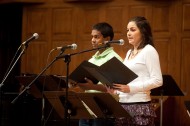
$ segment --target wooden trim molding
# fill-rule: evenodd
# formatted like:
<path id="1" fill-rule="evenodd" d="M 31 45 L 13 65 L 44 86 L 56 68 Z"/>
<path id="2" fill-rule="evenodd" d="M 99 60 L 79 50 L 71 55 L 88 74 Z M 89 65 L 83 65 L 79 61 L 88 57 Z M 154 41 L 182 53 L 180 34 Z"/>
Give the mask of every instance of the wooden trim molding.
<path id="1" fill-rule="evenodd" d="M 112 1 L 114 0 L 63 0 L 66 2 L 103 2 Z"/>

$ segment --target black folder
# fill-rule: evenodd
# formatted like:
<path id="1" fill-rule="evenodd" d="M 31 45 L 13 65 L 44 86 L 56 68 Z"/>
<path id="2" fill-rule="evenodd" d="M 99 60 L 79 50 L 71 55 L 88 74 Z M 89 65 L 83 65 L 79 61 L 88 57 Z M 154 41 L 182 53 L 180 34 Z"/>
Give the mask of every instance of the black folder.
<path id="1" fill-rule="evenodd" d="M 69 75 L 69 79 L 70 79 L 75 82 L 78 83 L 84 83 L 86 82 L 84 78 L 86 77 L 87 78 L 91 80 L 91 82 L 92 80 L 94 84 L 97 84 L 98 82 L 99 81 L 84 68 L 86 67 L 93 68 L 97 68 L 99 67 L 85 60 Z"/>
<path id="2" fill-rule="evenodd" d="M 115 57 L 114 57 L 99 67 L 98 66 L 92 67 L 92 64 L 91 66 L 85 65 L 79 66 L 80 68 L 81 66 L 84 71 L 76 71 L 81 75 L 80 77 L 84 76 L 83 77 L 83 78 L 86 77 L 88 78 L 89 77 L 82 75 L 87 73 L 84 72 L 87 72 L 88 76 L 90 76 L 94 78 L 102 83 L 107 85 L 112 86 L 113 83 L 116 83 L 127 84 L 136 78 L 137 78 L 137 75 L 126 66 L 120 61 Z M 74 79 L 78 79 L 79 76 L 75 76 L 76 78 Z M 86 64 L 90 64 L 92 63 L 86 62 Z M 73 75 L 72 73 L 71 75 Z M 76 73 L 75 75 L 77 75 Z"/>

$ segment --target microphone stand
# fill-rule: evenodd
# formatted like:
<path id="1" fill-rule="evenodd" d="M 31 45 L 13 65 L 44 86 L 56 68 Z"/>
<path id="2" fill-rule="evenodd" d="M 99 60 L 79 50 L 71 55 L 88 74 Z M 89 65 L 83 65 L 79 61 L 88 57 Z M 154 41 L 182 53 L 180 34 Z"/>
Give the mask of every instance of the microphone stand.
<path id="1" fill-rule="evenodd" d="M 56 59 L 64 58 L 64 60 L 66 63 L 66 71 L 67 69 L 66 74 L 66 85 L 65 94 L 66 92 L 65 97 L 64 105 L 65 111 L 64 111 L 65 113 L 65 120 L 66 126 L 70 126 L 70 118 L 72 111 L 70 110 L 68 104 L 69 106 L 68 102 L 69 104 L 68 97 L 68 84 L 69 68 L 69 64 L 71 61 L 71 56 L 83 53 L 92 51 L 97 50 L 104 48 L 110 47 L 110 46 L 109 44 L 105 44 L 104 46 L 99 47 L 87 50 L 82 51 L 80 52 L 69 54 L 64 55 L 56 57 L 58 58 Z"/>
<path id="2" fill-rule="evenodd" d="M 24 45 L 24 48 L 23 49 L 17 58 L 12 66 L 9 70 L 6 75 L 2 81 L 0 85 L 0 89 L 1 91 L 1 87 L 5 84 L 4 83 L 12 70 L 20 58 L 24 53 L 28 46 L 29 45 Z"/>
<path id="3" fill-rule="evenodd" d="M 28 45 L 26 44 L 24 44 L 24 46 L 22 50 L 17 58 L 10 69 L 6 70 L 8 71 L 4 77 L 0 85 L 0 99 L 1 113 L 2 113 L 3 108 L 2 99 L 3 95 L 2 97 L 3 93 L 2 88 L 4 85 L 4 83 L 8 77 L 14 67 L 20 58 L 25 52 L 26 48 L 27 50 Z M 20 48 L 22 45 L 21 43 L 21 45 Z"/>

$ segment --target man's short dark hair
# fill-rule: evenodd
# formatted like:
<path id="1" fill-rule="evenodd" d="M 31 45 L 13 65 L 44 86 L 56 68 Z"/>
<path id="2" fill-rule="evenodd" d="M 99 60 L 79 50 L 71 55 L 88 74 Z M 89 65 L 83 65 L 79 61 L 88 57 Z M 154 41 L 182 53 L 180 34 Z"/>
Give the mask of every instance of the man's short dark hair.
<path id="1" fill-rule="evenodd" d="M 109 37 L 110 37 L 110 41 L 113 40 L 114 34 L 113 29 L 111 25 L 105 22 L 101 22 L 96 24 L 91 28 L 94 30 L 100 31 L 104 38 Z"/>

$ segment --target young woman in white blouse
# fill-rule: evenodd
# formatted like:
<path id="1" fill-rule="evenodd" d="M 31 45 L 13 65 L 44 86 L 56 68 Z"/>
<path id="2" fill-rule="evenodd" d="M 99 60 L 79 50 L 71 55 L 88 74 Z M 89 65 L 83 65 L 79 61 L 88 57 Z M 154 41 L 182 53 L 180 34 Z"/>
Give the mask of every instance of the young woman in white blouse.
<path id="1" fill-rule="evenodd" d="M 126 57 L 124 60 L 124 64 L 135 73 L 139 76 L 138 77 L 128 84 L 114 84 L 114 90 L 107 90 L 112 93 L 118 93 L 119 97 L 119 101 L 126 111 L 132 115 L 131 118 L 124 118 L 126 117 L 116 119 L 116 123 L 115 121 L 116 126 L 141 126 L 139 125 L 148 126 L 154 126 L 154 119 L 156 116 L 155 112 L 151 105 L 151 96 L 150 98 L 151 89 L 156 88 L 162 85 L 163 81 L 162 76 L 160 65 L 159 57 L 158 53 L 154 47 L 151 28 L 148 21 L 143 17 L 138 16 L 129 20 L 129 22 L 127 26 L 127 37 L 130 45 L 131 44 L 132 45 L 132 49 L 131 49 L 127 52 Z"/>

